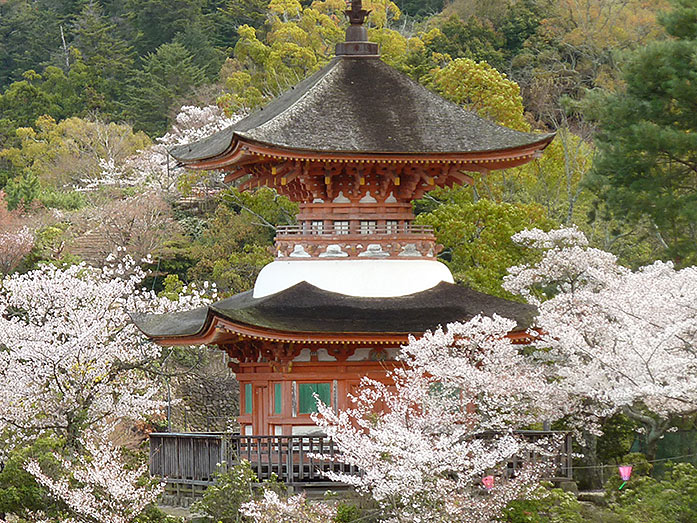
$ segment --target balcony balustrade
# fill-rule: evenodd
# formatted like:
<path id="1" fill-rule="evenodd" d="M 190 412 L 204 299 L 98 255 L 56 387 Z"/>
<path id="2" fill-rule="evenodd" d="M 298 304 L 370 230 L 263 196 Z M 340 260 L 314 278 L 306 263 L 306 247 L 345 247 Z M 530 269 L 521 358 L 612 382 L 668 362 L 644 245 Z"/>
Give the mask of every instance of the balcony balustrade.
<path id="1" fill-rule="evenodd" d="M 324 473 L 331 471 L 349 474 L 361 474 L 357 468 L 341 462 L 339 449 L 330 437 L 310 435 L 282 436 L 260 435 L 254 436 L 220 433 L 151 433 L 150 438 L 150 475 L 164 479 L 170 485 L 179 485 L 204 487 L 213 484 L 215 473 L 219 465 L 232 466 L 246 459 L 260 480 L 270 479 L 274 475 L 282 482 L 290 485 L 319 487 L 339 484 L 327 480 Z M 557 452 L 550 455 L 542 455 L 531 453 L 517 457 L 508 464 L 505 474 L 509 476 L 525 464 L 545 462 L 549 465 L 550 474 L 547 479 L 551 481 L 566 481 L 572 479 L 572 439 L 570 434 L 550 431 L 521 431 L 516 433 L 529 441 L 534 442 L 544 438 L 557 437 L 561 442 Z"/>
<path id="2" fill-rule="evenodd" d="M 276 237 L 276 249 L 278 257 L 303 258 L 383 258 L 405 259 L 434 258 L 443 247 L 437 245 L 432 226 L 404 224 L 386 225 L 377 225 L 372 222 L 363 222 L 349 226 L 345 221 L 346 225 L 329 227 L 304 225 L 278 227 Z"/>

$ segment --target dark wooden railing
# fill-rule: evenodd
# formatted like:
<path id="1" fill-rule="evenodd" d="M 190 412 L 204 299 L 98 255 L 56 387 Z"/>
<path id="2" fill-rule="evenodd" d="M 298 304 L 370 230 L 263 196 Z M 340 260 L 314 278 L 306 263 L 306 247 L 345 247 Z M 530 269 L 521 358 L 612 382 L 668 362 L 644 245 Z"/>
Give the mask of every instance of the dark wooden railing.
<path id="1" fill-rule="evenodd" d="M 319 486 L 327 481 L 323 473 L 331 471 L 358 475 L 358 469 L 333 459 L 340 454 L 333 440 L 324 436 L 249 436 L 219 433 L 151 433 L 150 438 L 150 475 L 165 478 L 169 484 L 204 486 L 212 484 L 219 464 L 233 465 L 243 460 L 249 461 L 258 478 L 262 480 L 269 479 L 274 475 L 281 481 L 291 485 L 306 486 L 312 485 Z M 520 435 L 533 442 L 546 437 L 555 436 L 562 440 L 558 452 L 551 456 L 531 454 L 518 457 L 509 464 L 507 473 L 512 474 L 524 463 L 547 461 L 554 472 L 547 479 L 554 481 L 570 480 L 572 476 L 572 460 L 571 438 L 570 434 L 539 431 L 520 431 Z M 322 455 L 328 459 L 317 459 L 313 455 Z"/>

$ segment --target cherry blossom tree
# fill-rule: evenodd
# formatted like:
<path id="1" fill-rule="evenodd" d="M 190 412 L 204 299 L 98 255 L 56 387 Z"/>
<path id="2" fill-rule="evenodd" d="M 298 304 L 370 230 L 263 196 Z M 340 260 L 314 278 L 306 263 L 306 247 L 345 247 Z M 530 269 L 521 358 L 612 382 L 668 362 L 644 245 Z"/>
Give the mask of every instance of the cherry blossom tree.
<path id="1" fill-rule="evenodd" d="M 121 161 L 117 161 L 111 158 L 105 158 L 100 161 L 101 174 L 93 179 L 83 180 L 84 189 L 94 189 L 102 185 L 123 186 L 144 186 L 164 194 L 176 193 L 182 170 L 170 161 L 168 150 L 174 146 L 189 143 L 208 136 L 233 124 L 242 118 L 245 114 L 237 114 L 227 118 L 218 106 L 208 106 L 201 108 L 194 106 L 183 106 L 176 118 L 172 130 L 156 140 L 155 144 Z"/>
<path id="2" fill-rule="evenodd" d="M 3 443 L 5 453 L 24 440 L 31 440 L 47 430 L 65 436 L 68 448 L 78 448 L 82 431 L 105 422 L 124 419 L 138 419 L 160 410 L 161 404 L 157 397 L 158 390 L 143 369 L 158 358 L 160 351 L 156 345 L 144 341 L 130 319 L 129 312 L 148 309 L 158 312 L 192 308 L 206 302 L 203 289 L 185 294 L 177 301 L 157 297 L 140 288 L 144 273 L 129 257 L 98 270 L 81 264 L 62 269 L 47 264 L 34 271 L 6 276 L 0 284 L 0 431 L 13 437 Z"/>
<path id="3" fill-rule="evenodd" d="M 7 274 L 17 267 L 25 256 L 29 254 L 33 248 L 35 239 L 33 233 L 26 227 L 22 227 L 14 231 L 0 229 L 0 276 Z"/>
<path id="4" fill-rule="evenodd" d="M 251 501 L 242 505 L 241 510 L 242 514 L 257 523 L 329 523 L 335 521 L 336 511 L 335 509 L 323 503 L 308 504 L 304 493 L 283 499 L 275 492 L 267 489 L 260 500 Z"/>
<path id="5" fill-rule="evenodd" d="M 148 191 L 126 198 L 110 201 L 96 209 L 89 208 L 74 220 L 78 230 L 86 231 L 86 235 L 92 235 L 99 240 L 92 244 L 87 252 L 77 252 L 87 259 L 100 264 L 109 256 L 121 250 L 137 260 L 151 254 L 167 240 L 173 239 L 179 231 L 171 206 L 156 192 Z"/>
<path id="6" fill-rule="evenodd" d="M 542 333 L 535 344 L 544 351 L 560 378 L 560 385 L 569 393 L 591 401 L 595 415 L 602 417 L 620 411 L 643 426 L 649 455 L 654 456 L 658 439 L 670 428 L 676 418 L 697 412 L 697 267 L 676 270 L 671 262 L 657 262 L 634 271 L 621 266 L 612 254 L 589 247 L 584 235 L 574 228 L 545 232 L 538 230 L 524 231 L 512 237 L 517 243 L 543 251 L 539 263 L 511 268 L 505 283 L 505 289 L 526 297 L 539 307 L 538 325 Z"/>
<path id="7" fill-rule="evenodd" d="M 33 248 L 35 239 L 31 229 L 22 223 L 21 214 L 21 209 L 17 209 L 12 211 L 8 210 L 4 192 L 0 190 L 0 277 L 4 276 L 16 268 L 22 260 Z"/>
<path id="8" fill-rule="evenodd" d="M 129 523 L 135 520 L 147 506 L 153 504 L 164 489 L 165 483 L 153 483 L 143 480 L 147 473 L 147 463 L 135 469 L 129 468 L 123 458 L 122 451 L 112 443 L 100 432 L 81 437 L 83 452 L 68 460 L 56 455 L 68 475 L 59 479 L 55 479 L 45 474 L 36 460 L 29 460 L 25 469 L 32 474 L 40 484 L 47 488 L 53 497 L 66 504 L 71 513 L 69 519 L 61 518 L 62 522 L 89 523 Z"/>
<path id="9" fill-rule="evenodd" d="M 524 467 L 510 480 L 504 473 L 510 458 L 549 451 L 559 442 L 549 441 L 534 445 L 511 432 L 537 422 L 559 418 L 574 408 L 568 396 L 553 383 L 546 367 L 524 354 L 508 335 L 515 327 L 515 321 L 496 317 L 477 317 L 466 323 L 454 323 L 411 341 L 402 350 L 400 359 L 405 365 L 391 372 L 392 386 L 366 379 L 351 408 L 337 414 L 328 406 L 320 405 L 315 421 L 337 444 L 341 452 L 340 460 L 361 470 L 361 475 L 328 472 L 329 479 L 345 482 L 370 495 L 382 505 L 391 521 L 444 521 L 483 522 L 493 520 L 510 500 L 529 494 L 543 472 L 544 465 Z M 482 484 L 482 477 L 496 475 L 495 485 L 488 491 Z"/>

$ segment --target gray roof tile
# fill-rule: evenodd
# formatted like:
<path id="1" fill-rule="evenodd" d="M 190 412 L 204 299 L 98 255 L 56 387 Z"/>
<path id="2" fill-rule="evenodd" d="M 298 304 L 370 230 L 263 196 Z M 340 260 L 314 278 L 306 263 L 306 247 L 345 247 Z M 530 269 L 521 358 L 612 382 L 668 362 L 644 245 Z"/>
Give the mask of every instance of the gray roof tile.
<path id="1" fill-rule="evenodd" d="M 181 162 L 188 163 L 215 157 L 225 152 L 236 138 L 280 148 L 315 152 L 437 154 L 482 152 L 508 149 L 543 142 L 551 136 L 520 132 L 500 126 L 440 97 L 377 58 L 335 57 L 327 66 L 275 99 L 271 103 L 228 128 L 198 142 L 173 148 L 170 153 Z"/>

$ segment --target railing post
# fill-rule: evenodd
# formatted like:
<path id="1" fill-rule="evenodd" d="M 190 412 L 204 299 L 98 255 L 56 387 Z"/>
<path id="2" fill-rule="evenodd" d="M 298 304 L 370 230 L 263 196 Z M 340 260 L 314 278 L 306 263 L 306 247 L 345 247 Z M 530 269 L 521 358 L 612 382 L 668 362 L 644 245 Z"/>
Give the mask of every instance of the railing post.
<path id="1" fill-rule="evenodd" d="M 288 441 L 287 458 L 287 476 L 286 483 L 293 485 L 294 481 L 293 460 L 293 447 L 294 445 L 293 436 L 290 436 Z"/>

